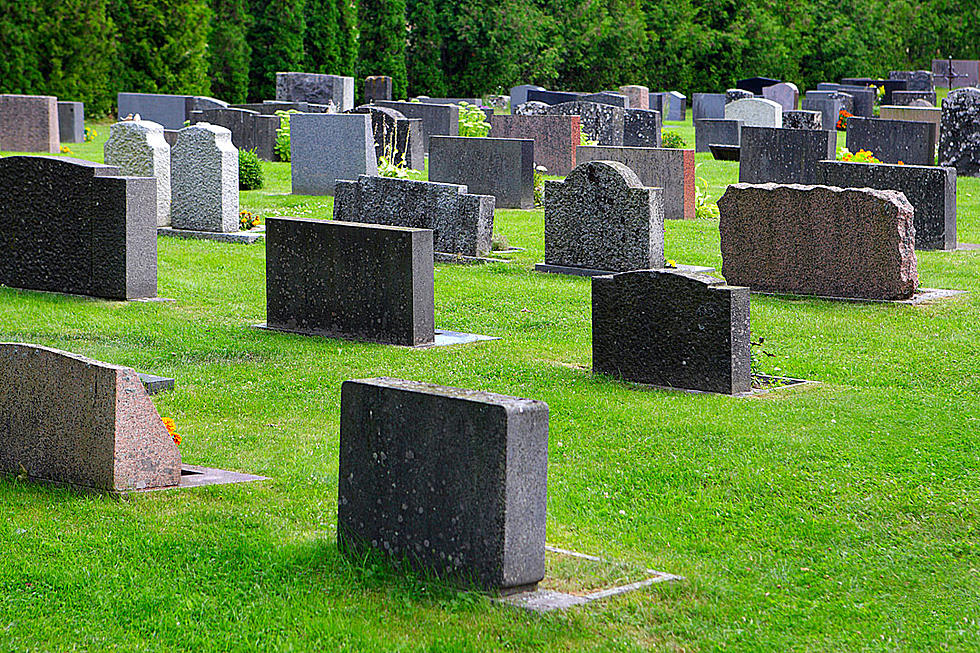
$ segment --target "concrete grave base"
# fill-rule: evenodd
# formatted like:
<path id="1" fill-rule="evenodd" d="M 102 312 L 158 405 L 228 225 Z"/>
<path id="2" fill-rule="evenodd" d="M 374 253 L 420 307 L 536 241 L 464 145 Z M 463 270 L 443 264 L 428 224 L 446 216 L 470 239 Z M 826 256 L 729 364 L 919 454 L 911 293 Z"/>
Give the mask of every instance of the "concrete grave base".
<path id="1" fill-rule="evenodd" d="M 433 252 L 434 262 L 439 263 L 468 264 L 501 263 L 509 263 L 514 262 L 510 259 L 506 259 L 490 257 L 480 257 L 468 256 L 460 254 L 453 254 L 441 252 Z M 491 252 L 494 253 L 508 253 L 512 250 L 507 250 L 503 252 Z"/>
<path id="2" fill-rule="evenodd" d="M 819 299 L 824 300 L 863 303 L 874 303 L 897 304 L 915 305 L 948 299 L 968 294 L 968 291 L 947 289 L 919 288 L 911 298 L 894 300 L 884 299 L 855 298 L 818 295 L 805 295 L 759 291 L 751 290 L 752 294 L 764 295 L 778 297 L 796 299 Z"/>
<path id="3" fill-rule="evenodd" d="M 269 480 L 269 477 L 261 476 L 221 469 L 186 464 L 182 464 L 180 479 L 178 485 L 174 486 L 115 491 L 105 491 L 95 488 L 43 479 L 31 478 L 31 482 L 36 484 L 68 488 L 83 494 L 104 494 L 120 496 L 126 494 L 138 494 L 168 490 L 184 489 L 214 485 L 219 485 Z"/>
<path id="4" fill-rule="evenodd" d="M 740 146 L 719 144 L 709 144 L 709 148 L 713 157 L 715 160 L 730 161 L 739 161 L 740 157 Z"/>
<path id="5" fill-rule="evenodd" d="M 147 394 L 151 395 L 159 393 L 164 391 L 171 390 L 175 387 L 175 379 L 144 373 L 136 373 L 146 390 Z"/>
<path id="6" fill-rule="evenodd" d="M 615 271 L 602 270 L 580 267 L 551 265 L 544 263 L 539 263 L 535 265 L 535 271 L 547 273 L 560 274 L 591 277 L 596 276 L 603 276 L 616 274 Z M 698 273 L 710 273 L 716 271 L 713 267 L 686 265 L 679 265 L 675 268 L 668 268 L 685 272 Z"/>
<path id="7" fill-rule="evenodd" d="M 954 251 L 971 251 L 980 250 L 980 244 L 962 243 L 958 243 Z"/>
<path id="8" fill-rule="evenodd" d="M 216 232 L 200 231 L 184 229 L 175 229 L 171 227 L 158 227 L 157 232 L 158 236 L 175 237 L 180 238 L 210 240 L 219 242 L 253 244 L 265 238 L 265 227 L 259 227 L 248 231 L 230 232 Z"/>
<path id="9" fill-rule="evenodd" d="M 744 398 L 767 394 L 774 391 L 794 387 L 820 384 L 816 381 L 786 377 L 780 377 L 765 375 L 752 375 L 752 387 L 751 391 L 731 394 L 645 383 L 624 380 L 624 382 L 639 386 L 643 389 L 678 392 L 697 395 L 702 394 L 739 398 Z M 592 372 L 605 377 L 617 379 L 614 375 Z"/>
<path id="10" fill-rule="evenodd" d="M 388 345 L 392 346 L 416 349 L 463 344 L 468 344 L 481 341 L 501 340 L 499 337 L 465 333 L 439 329 L 435 329 L 435 342 L 418 345 L 412 347 L 405 345 Z M 340 335 L 315 331 L 286 329 L 275 327 L 271 327 L 266 323 L 254 325 L 254 328 L 271 331 L 316 337 L 333 338 L 348 340 L 352 340 Z"/>

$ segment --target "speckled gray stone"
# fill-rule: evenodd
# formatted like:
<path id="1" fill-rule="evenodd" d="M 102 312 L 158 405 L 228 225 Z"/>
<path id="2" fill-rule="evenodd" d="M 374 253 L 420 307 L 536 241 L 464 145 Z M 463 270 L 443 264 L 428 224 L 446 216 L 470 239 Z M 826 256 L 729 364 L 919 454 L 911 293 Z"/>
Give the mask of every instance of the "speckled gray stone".
<path id="1" fill-rule="evenodd" d="M 813 130 L 818 130 L 822 129 L 822 113 L 819 111 L 811 111 L 798 110 L 794 111 L 783 111 L 783 128 L 790 129 Z"/>
<path id="2" fill-rule="evenodd" d="M 473 194 L 494 196 L 497 208 L 533 209 L 533 183 L 534 141 L 529 139 L 515 139 L 433 136 L 430 142 L 429 167 L 429 181 L 465 185 Z"/>
<path id="3" fill-rule="evenodd" d="M 237 232 L 239 228 L 238 151 L 232 144 L 230 130 L 205 123 L 198 123 L 179 130 L 176 143 L 171 152 L 171 187 L 172 193 L 171 216 L 173 228 L 212 232 Z"/>
<path id="4" fill-rule="evenodd" d="M 191 124 L 206 123 L 224 127 L 231 132 L 232 143 L 238 150 L 255 150 L 255 154 L 261 159 L 269 161 L 278 161 L 279 157 L 275 151 L 275 145 L 281 121 L 278 116 L 261 114 L 255 111 L 236 108 L 224 108 L 192 111 L 190 117 Z"/>
<path id="5" fill-rule="evenodd" d="M 624 115 L 623 134 L 622 145 L 628 147 L 662 147 L 662 115 L 659 111 L 640 109 L 626 109 Z"/>
<path id="6" fill-rule="evenodd" d="M 485 256 L 490 252 L 493 227 L 494 200 L 492 196 L 467 194 L 467 186 L 393 178 L 362 176 L 356 181 L 337 181 L 333 216 L 335 220 L 357 223 L 382 224 L 413 228 L 432 229 L 434 233 L 433 248 L 438 252 L 476 257 Z"/>
<path id="7" fill-rule="evenodd" d="M 535 586 L 544 577 L 547 480 L 548 406 L 543 402 L 484 392 L 388 378 L 344 381 L 341 394 L 338 543 L 343 554 L 361 561 L 366 551 L 375 550 L 448 579 L 490 590 Z"/>
<path id="8" fill-rule="evenodd" d="M 816 111 L 821 113 L 821 117 L 822 129 L 829 131 L 836 131 L 836 126 L 839 119 L 840 111 L 844 108 L 842 99 L 833 95 L 819 95 L 811 91 L 804 96 L 802 103 L 802 109 L 806 111 Z"/>
<path id="9" fill-rule="evenodd" d="M 291 173 L 292 193 L 300 195 L 332 195 L 337 180 L 355 180 L 361 175 L 377 175 L 377 161 L 371 116 L 366 114 L 300 114 L 292 115 L 290 121 Z"/>
<path id="10" fill-rule="evenodd" d="M 429 144 L 431 137 L 436 135 L 453 136 L 459 136 L 459 106 L 454 104 L 430 104 L 418 102 L 388 101 L 378 101 L 377 105 L 397 110 L 409 119 L 421 119 L 422 125 L 423 151 L 429 153 Z"/>
<path id="11" fill-rule="evenodd" d="M 869 118 L 862 118 L 855 116 L 848 120 L 847 129 L 847 148 L 852 152 L 857 152 L 862 149 L 871 152 L 884 163 L 903 163 L 913 165 L 936 165 L 936 145 L 933 125 L 929 123 Z"/>
<path id="12" fill-rule="evenodd" d="M 839 85 L 838 90 L 852 96 L 852 108 L 850 111 L 853 115 L 861 117 L 873 117 L 875 104 L 877 99 L 877 92 L 874 88 L 849 85 Z"/>
<path id="13" fill-rule="evenodd" d="M 145 93 L 128 93 L 122 92 L 117 95 L 118 118 L 122 120 L 129 116 L 139 115 L 142 119 L 162 125 L 164 129 L 177 130 L 181 129 L 189 118 L 192 111 L 228 107 L 227 103 L 207 96 L 174 95 Z"/>
<path id="14" fill-rule="evenodd" d="M 750 91 L 742 89 L 727 89 L 725 95 L 725 105 L 743 99 L 751 99 L 756 97 L 754 93 Z"/>
<path id="15" fill-rule="evenodd" d="M 846 188 L 863 188 L 888 189 L 902 192 L 914 208 L 915 244 L 916 249 L 954 250 L 957 246 L 956 229 L 956 169 L 947 167 L 858 163 L 827 160 L 816 164 L 816 183 L 824 185 Z"/>
<path id="16" fill-rule="evenodd" d="M 591 161 L 617 161 L 625 165 L 636 174 L 643 186 L 663 189 L 663 210 L 665 219 L 693 219 L 695 215 L 695 150 L 672 148 L 624 147 L 602 146 L 582 146 L 578 148 L 579 162 L 584 163 Z"/>
<path id="17" fill-rule="evenodd" d="M 686 107 L 687 97 L 681 93 L 676 91 L 668 91 L 666 95 L 669 99 L 669 105 L 667 114 L 663 119 L 674 121 L 682 121 L 686 120 Z"/>
<path id="18" fill-rule="evenodd" d="M 745 183 L 813 184 L 817 182 L 816 164 L 820 161 L 836 157 L 837 131 L 752 127 L 744 127 L 741 133 L 739 181 Z"/>
<path id="19" fill-rule="evenodd" d="M 939 152 L 939 165 L 955 167 L 959 175 L 980 177 L 980 88 L 962 88 L 952 92 L 942 101 L 942 123 Z"/>
<path id="20" fill-rule="evenodd" d="M 544 90 L 528 89 L 526 95 L 526 102 L 534 101 L 550 105 L 560 104 L 579 100 L 585 94 L 576 92 L 567 92 Z"/>
<path id="21" fill-rule="evenodd" d="M 929 107 L 907 106 L 902 107 L 901 106 L 880 106 L 880 118 L 887 120 L 900 120 L 905 121 L 928 122 L 933 124 L 937 144 L 941 142 L 940 132 L 942 119 L 942 109 L 938 107 Z"/>
<path id="22" fill-rule="evenodd" d="M 290 102 L 302 101 L 327 105 L 333 105 L 337 111 L 346 111 L 354 107 L 354 77 L 313 73 L 297 72 L 276 72 L 276 100 Z"/>
<path id="23" fill-rule="evenodd" d="M 629 99 L 626 95 L 619 93 L 605 91 L 596 93 L 582 95 L 581 101 L 603 104 L 620 107 L 625 109 L 630 107 Z"/>
<path id="24" fill-rule="evenodd" d="M 0 94 L 0 150 L 16 152 L 60 153 L 60 149 L 57 98 L 52 96 Z"/>
<path id="25" fill-rule="evenodd" d="M 952 60 L 953 72 L 958 76 L 952 82 L 953 89 L 977 86 L 980 82 L 980 60 Z M 949 71 L 949 59 L 933 59 L 931 67 L 936 87 L 949 88 L 950 84 L 945 76 Z"/>
<path id="26" fill-rule="evenodd" d="M 19 474 L 25 471 L 33 479 L 107 491 L 124 491 L 178 486 L 181 474 L 181 457 L 176 445 L 144 389 L 136 372 L 130 368 L 104 363 L 67 352 L 29 344 L 0 343 L 0 450 L 0 472 Z"/>
<path id="27" fill-rule="evenodd" d="M 551 105 L 543 112 L 548 115 L 575 115 L 580 116 L 580 127 L 590 140 L 597 140 L 600 145 L 622 145 L 624 141 L 625 118 L 627 112 L 623 108 L 610 105 L 591 102 L 575 101 Z M 654 114 L 658 115 L 654 112 L 645 112 Z"/>
<path id="28" fill-rule="evenodd" d="M 695 122 L 704 119 L 724 119 L 725 94 L 721 93 L 692 93 L 692 117 Z"/>
<path id="29" fill-rule="evenodd" d="M 425 170 L 422 119 L 410 119 L 400 112 L 391 108 L 373 105 L 362 105 L 350 111 L 350 113 L 365 113 L 371 116 L 372 132 L 377 156 L 380 162 L 381 157 L 385 156 L 394 162 L 414 170 Z"/>
<path id="30" fill-rule="evenodd" d="M 799 102 L 799 90 L 795 84 L 788 82 L 782 82 L 762 88 L 762 94 L 763 98 L 771 100 L 775 102 L 781 106 L 784 112 L 796 110 Z"/>
<path id="31" fill-rule="evenodd" d="M 547 175 L 566 176 L 575 166 L 577 149 L 581 140 L 580 116 L 552 115 L 495 115 L 490 118 L 491 129 L 489 136 L 499 138 L 534 139 L 534 157 L 536 166 L 544 166 Z"/>
<path id="32" fill-rule="evenodd" d="M 854 105 L 854 96 L 849 93 L 842 90 L 830 91 L 811 90 L 807 92 L 806 96 L 812 99 L 822 98 L 827 99 L 834 99 L 840 101 L 840 108 L 855 116 Z"/>
<path id="33" fill-rule="evenodd" d="M 676 388 L 728 394 L 738 394 L 751 392 L 750 363 L 750 297 L 748 288 L 727 286 L 723 281 L 706 275 L 668 270 L 637 270 L 592 278 L 592 354 L 594 371 L 617 376 L 629 381 Z"/>
<path id="34" fill-rule="evenodd" d="M 617 272 L 637 269 L 660 268 L 664 265 L 663 189 L 644 187 L 635 173 L 622 163 L 611 161 L 595 161 L 579 165 L 564 181 L 547 180 L 545 184 L 545 265 L 587 268 Z"/>
<path id="35" fill-rule="evenodd" d="M 907 89 L 910 91 L 935 91 L 934 77 L 932 72 L 928 70 L 917 70 L 915 71 L 890 71 L 889 78 L 894 79 L 905 80 L 908 84 Z"/>
<path id="36" fill-rule="evenodd" d="M 892 93 L 892 100 L 895 106 L 910 106 L 918 100 L 922 100 L 929 103 L 930 106 L 935 106 L 937 101 L 937 96 L 935 91 L 896 91 Z"/>
<path id="37" fill-rule="evenodd" d="M 725 106 L 725 119 L 732 120 L 742 120 L 743 126 L 782 127 L 782 106 L 770 100 L 759 98 L 748 98 L 734 101 Z"/>
<path id="38" fill-rule="evenodd" d="M 740 134 L 743 124 L 742 120 L 709 119 L 695 120 L 695 152 L 710 152 L 709 144 L 713 144 L 738 146 L 740 142 Z"/>
<path id="39" fill-rule="evenodd" d="M 64 157 L 11 156 L 0 158 L 0 260 L 0 284 L 20 288 L 121 300 L 156 297 L 157 288 L 157 256 L 155 182 L 152 178 L 122 177 L 116 167 Z"/>
<path id="40" fill-rule="evenodd" d="M 156 226 L 167 226 L 171 225 L 171 149 L 165 140 L 163 127 L 157 123 L 141 120 L 117 122 L 110 126 L 110 135 L 104 145 L 104 160 L 106 164 L 117 167 L 123 176 L 154 177 L 156 184 Z"/>
<path id="41" fill-rule="evenodd" d="M 754 291 L 879 300 L 906 299 L 913 295 L 918 285 L 912 204 L 901 193 L 893 190 L 845 189 L 824 186 L 735 184 L 730 186 L 719 200 L 721 247 L 723 262 L 722 274 L 730 284 L 748 286 Z"/>
<path id="42" fill-rule="evenodd" d="M 84 125 L 84 104 L 81 102 L 65 101 L 57 101 L 59 133 L 61 143 L 77 143 L 84 142 L 85 138 Z"/>

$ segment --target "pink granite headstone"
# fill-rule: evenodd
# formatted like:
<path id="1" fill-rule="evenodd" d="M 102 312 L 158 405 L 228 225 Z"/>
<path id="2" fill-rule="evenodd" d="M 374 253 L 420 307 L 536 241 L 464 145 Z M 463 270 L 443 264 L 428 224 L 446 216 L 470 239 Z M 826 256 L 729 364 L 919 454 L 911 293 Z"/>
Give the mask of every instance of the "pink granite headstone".
<path id="1" fill-rule="evenodd" d="M 490 120 L 491 126 L 490 137 L 501 138 L 530 139 L 534 140 L 534 163 L 546 167 L 546 174 L 564 176 L 569 174 L 576 166 L 576 151 L 581 139 L 580 117 L 565 115 L 493 115 Z"/>
<path id="2" fill-rule="evenodd" d="M 60 137 L 58 119 L 57 98 L 53 96 L 38 96 L 2 94 L 0 98 L 0 150 L 16 152 L 35 152 L 60 153 Z"/>

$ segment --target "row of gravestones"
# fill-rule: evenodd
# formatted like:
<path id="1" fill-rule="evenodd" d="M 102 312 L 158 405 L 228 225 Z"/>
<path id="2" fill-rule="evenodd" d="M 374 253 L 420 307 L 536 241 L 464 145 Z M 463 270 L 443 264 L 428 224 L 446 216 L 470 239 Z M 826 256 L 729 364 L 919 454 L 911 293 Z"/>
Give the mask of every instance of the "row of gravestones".
<path id="1" fill-rule="evenodd" d="M 653 110 L 659 112 L 664 120 L 683 121 L 686 117 L 686 96 L 676 91 L 664 92 L 650 92 L 648 87 L 640 85 L 628 85 L 619 87 L 616 91 L 605 91 L 594 93 L 559 91 L 550 91 L 536 85 L 519 85 L 510 89 L 510 104 L 512 112 L 519 106 L 528 102 L 537 102 L 548 105 L 552 105 L 580 101 L 611 105 L 626 109 Z"/>
<path id="2" fill-rule="evenodd" d="M 61 143 L 73 143 L 85 141 L 84 124 L 84 105 L 80 102 L 71 102 L 59 101 L 55 96 L 45 96 L 0 94 L 0 151 L 59 153 Z"/>

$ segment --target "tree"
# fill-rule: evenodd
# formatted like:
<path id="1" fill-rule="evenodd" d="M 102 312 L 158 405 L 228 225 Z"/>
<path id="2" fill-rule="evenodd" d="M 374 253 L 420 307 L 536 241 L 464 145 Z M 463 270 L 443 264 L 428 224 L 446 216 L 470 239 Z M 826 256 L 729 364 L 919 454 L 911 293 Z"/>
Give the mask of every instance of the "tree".
<path id="1" fill-rule="evenodd" d="M 440 29 L 440 25 L 434 0 L 407 0 L 407 23 L 406 68 L 409 96 L 426 95 L 437 97 L 446 97 L 448 93 L 442 59 L 443 38 Z"/>
<path id="2" fill-rule="evenodd" d="M 357 7 L 349 0 L 307 0 L 304 45 L 306 59 L 305 71 L 319 73 L 352 76 L 356 74 L 357 58 Z"/>
<path id="3" fill-rule="evenodd" d="M 248 42 L 248 32 L 250 20 L 245 0 L 212 0 L 212 21 L 209 39 L 209 66 L 211 82 L 211 92 L 217 97 L 232 103 L 241 103 L 246 101 L 248 94 L 251 48 Z"/>
<path id="4" fill-rule="evenodd" d="M 306 60 L 304 49 L 305 21 L 304 16 L 305 0 L 250 0 L 250 11 L 253 19 L 249 40 L 253 50 L 252 64 L 250 70 L 249 98 L 256 101 L 275 98 L 275 77 L 277 72 L 291 72 L 302 71 Z"/>
<path id="5" fill-rule="evenodd" d="M 407 91 L 406 56 L 406 0 L 361 0 L 359 7 L 359 51 L 358 74 L 359 79 L 371 75 L 386 75 L 392 78 L 393 98 L 405 98 Z M 358 94 L 362 90 L 358 84 Z"/>

